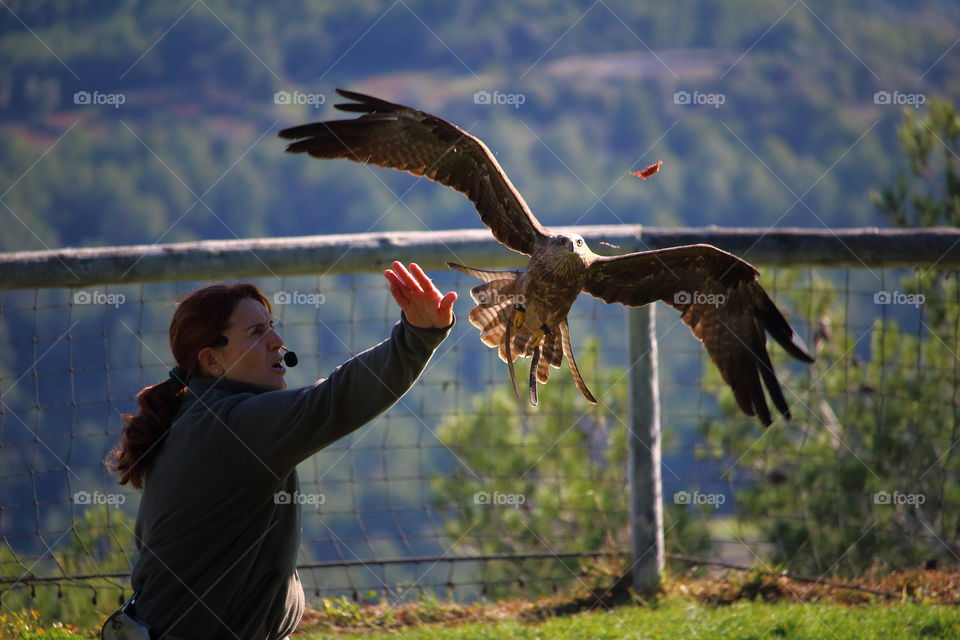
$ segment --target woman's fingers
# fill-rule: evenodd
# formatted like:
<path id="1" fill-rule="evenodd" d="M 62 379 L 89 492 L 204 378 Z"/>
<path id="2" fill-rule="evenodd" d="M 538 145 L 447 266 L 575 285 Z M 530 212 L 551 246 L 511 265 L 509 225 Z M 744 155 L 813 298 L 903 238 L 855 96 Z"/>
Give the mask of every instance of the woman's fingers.
<path id="1" fill-rule="evenodd" d="M 390 284 L 391 293 L 397 303 L 406 314 L 408 319 L 416 326 L 447 327 L 452 321 L 452 307 L 458 295 L 452 291 L 442 295 L 424 271 L 416 263 L 411 263 L 409 272 L 400 262 L 394 261 L 391 268 L 383 272 Z"/>
<path id="2" fill-rule="evenodd" d="M 406 286 L 396 273 L 391 270 L 385 270 L 384 274 L 389 283 L 389 288 L 392 296 L 400 307 L 406 309 L 410 304 L 410 299 L 408 298 Z"/>
<path id="3" fill-rule="evenodd" d="M 394 271 L 400 278 L 406 286 L 415 292 L 420 293 L 424 290 L 417 281 L 404 266 L 403 264 L 398 261 L 394 261 L 392 265 Z"/>
<path id="4" fill-rule="evenodd" d="M 433 293 L 439 296 L 440 294 L 433 282 L 417 263 L 411 263 L 410 267 L 410 271 L 416 279 L 421 288 L 424 292 Z"/>
<path id="5" fill-rule="evenodd" d="M 409 300 L 401 287 L 391 281 L 390 290 L 391 294 L 399 306 L 403 308 L 410 304 Z"/>
<path id="6" fill-rule="evenodd" d="M 406 286 L 402 279 L 392 270 L 388 269 L 383 272 L 385 276 L 392 286 L 399 288 L 403 288 Z"/>

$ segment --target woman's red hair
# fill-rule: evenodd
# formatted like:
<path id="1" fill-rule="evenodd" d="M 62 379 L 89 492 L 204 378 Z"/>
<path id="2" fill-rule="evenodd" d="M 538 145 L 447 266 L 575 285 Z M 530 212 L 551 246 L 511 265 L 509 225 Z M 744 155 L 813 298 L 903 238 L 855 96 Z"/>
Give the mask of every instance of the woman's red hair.
<path id="1" fill-rule="evenodd" d="M 204 348 L 214 346 L 227 328 L 233 311 L 242 299 L 249 298 L 257 300 L 271 313 L 271 304 L 256 285 L 247 283 L 228 285 L 213 285 L 191 292 L 178 304 L 171 320 L 169 331 L 170 348 L 176 363 L 187 377 L 199 374 L 198 353 Z M 188 389 L 169 377 L 160 383 L 143 388 L 136 396 L 138 411 L 136 415 L 124 414 L 120 442 L 108 458 L 108 465 L 118 476 L 119 484 L 131 483 L 136 488 L 142 488 L 145 479 L 161 446 L 161 440 L 168 430 Z"/>

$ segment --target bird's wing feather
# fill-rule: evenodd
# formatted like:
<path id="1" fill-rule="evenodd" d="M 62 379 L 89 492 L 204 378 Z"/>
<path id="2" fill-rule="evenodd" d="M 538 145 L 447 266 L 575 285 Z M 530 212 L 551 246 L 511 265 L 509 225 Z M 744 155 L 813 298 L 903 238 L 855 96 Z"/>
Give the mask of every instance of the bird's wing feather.
<path id="1" fill-rule="evenodd" d="M 287 147 L 287 152 L 308 154 L 321 158 L 342 158 L 408 172 L 446 185 L 466 195 L 474 204 L 482 220 L 492 231 L 497 240 L 516 251 L 531 255 L 538 238 L 549 234 L 538 221 L 484 143 L 456 126 L 428 113 L 361 94 L 337 89 L 338 93 L 355 102 L 336 105 L 338 109 L 365 114 L 356 119 L 320 122 L 289 128 L 280 132 L 280 137 L 297 140 Z"/>
<path id="2" fill-rule="evenodd" d="M 788 406 L 773 370 L 767 350 L 764 332 L 768 332 L 793 357 L 808 363 L 814 361 L 787 321 L 757 281 L 758 272 L 745 261 L 709 245 L 692 245 L 681 247 L 599 258 L 589 268 L 585 291 L 609 303 L 615 302 L 636 307 L 660 300 L 678 309 L 683 320 L 704 346 L 726 382 L 732 389 L 738 405 L 748 415 L 756 415 L 766 426 L 772 422 L 764 397 L 761 378 L 776 408 L 789 418 Z"/>

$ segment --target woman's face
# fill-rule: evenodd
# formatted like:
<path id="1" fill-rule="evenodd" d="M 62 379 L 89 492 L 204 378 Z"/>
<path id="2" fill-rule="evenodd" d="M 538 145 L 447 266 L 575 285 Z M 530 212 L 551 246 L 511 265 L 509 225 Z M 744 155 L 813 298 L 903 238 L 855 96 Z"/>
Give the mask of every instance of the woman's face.
<path id="1" fill-rule="evenodd" d="M 227 345 L 203 350 L 200 356 L 201 369 L 207 376 L 220 377 L 277 389 L 286 389 L 285 371 L 280 350 L 284 342 L 273 328 L 273 322 L 266 308 L 257 300 L 250 298 L 242 298 L 230 316 L 228 328 L 223 333 L 228 339 Z"/>

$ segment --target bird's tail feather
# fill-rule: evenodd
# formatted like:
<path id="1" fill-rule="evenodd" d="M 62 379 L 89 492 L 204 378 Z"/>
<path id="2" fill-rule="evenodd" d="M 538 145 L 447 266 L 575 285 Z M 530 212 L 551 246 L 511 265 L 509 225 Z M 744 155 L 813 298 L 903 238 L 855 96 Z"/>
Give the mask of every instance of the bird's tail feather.
<path id="1" fill-rule="evenodd" d="M 510 355 L 514 361 L 520 357 L 531 357 L 534 349 L 533 340 L 533 335 L 525 331 L 525 329 L 512 329 L 510 339 Z M 498 354 L 501 360 L 507 363 L 507 340 L 503 339 L 499 344 Z"/>
<path id="2" fill-rule="evenodd" d="M 468 319 L 473 326 L 480 330 L 481 339 L 486 345 L 491 347 L 498 346 L 504 335 L 505 324 L 508 320 L 513 307 L 509 303 L 492 307 L 475 306 L 468 314 Z"/>
<path id="3" fill-rule="evenodd" d="M 514 296 L 510 295 L 508 287 L 515 281 L 507 279 L 498 279 L 477 286 L 472 289 L 471 294 L 477 305 L 469 312 L 468 317 L 471 324 L 479 329 L 483 343 L 490 347 L 498 347 L 504 341 L 506 323 L 510 322 L 515 308 Z M 525 334 L 512 335 L 510 339 L 516 342 L 519 349 L 525 342 Z M 523 351 L 513 351 L 513 356 L 522 355 Z M 502 354 L 502 359 L 506 360 L 506 354 Z"/>
<path id="4" fill-rule="evenodd" d="M 555 330 L 545 336 L 540 346 L 542 357 L 536 372 L 537 380 L 541 383 L 547 383 L 549 376 L 549 368 L 551 367 L 559 369 L 562 363 L 563 355 L 563 350 L 560 332 Z"/>
<path id="5" fill-rule="evenodd" d="M 576 364 L 569 335 L 569 328 L 565 319 L 559 326 L 563 350 L 563 354 L 567 359 L 569 365 L 576 385 L 588 402 L 592 404 L 597 404 L 597 401 L 584 382 Z"/>
<path id="6" fill-rule="evenodd" d="M 506 346 L 507 335 L 506 324 L 512 321 L 514 306 L 519 299 L 514 289 L 521 272 L 512 270 L 508 271 L 478 269 L 454 263 L 448 261 L 447 266 L 486 281 L 472 288 L 470 294 L 476 305 L 469 313 L 468 318 L 472 325 L 479 328 L 482 342 L 490 347 L 497 347 L 499 358 L 507 363 L 508 357 Z M 509 331 L 510 348 L 509 361 L 515 360 L 519 357 L 528 357 L 532 355 L 532 335 L 524 327 Z"/>
<path id="7" fill-rule="evenodd" d="M 549 378 L 550 368 L 560 368 L 565 354 L 565 349 L 562 332 L 555 330 L 544 335 L 539 345 L 534 346 L 535 336 L 525 325 L 519 329 L 512 327 L 508 332 L 507 325 L 513 320 L 514 306 L 518 298 L 515 285 L 522 272 L 512 271 L 482 270 L 447 262 L 449 267 L 486 281 L 472 288 L 471 295 L 477 305 L 469 313 L 468 317 L 471 324 L 479 329 L 482 342 L 490 347 L 497 347 L 499 357 L 502 361 L 510 363 L 518 358 L 532 357 L 529 395 L 532 403 L 536 404 L 536 382 L 546 383 Z M 584 395 L 592 398 L 588 390 Z M 575 371 L 575 362 L 572 367 Z"/>
<path id="8" fill-rule="evenodd" d="M 492 307 L 508 303 L 514 304 L 518 298 L 511 285 L 515 282 L 515 279 L 508 279 L 504 278 L 490 281 L 484 283 L 476 286 L 471 289 L 471 297 L 476 304 L 482 307 Z"/>
<path id="9" fill-rule="evenodd" d="M 505 337 L 501 345 L 507 345 L 506 353 L 504 357 L 507 363 L 513 389 L 518 399 L 520 398 L 519 391 L 517 387 L 515 370 L 513 362 L 514 358 L 510 352 L 509 346 L 511 342 L 511 329 L 514 316 L 516 312 L 515 308 L 511 307 L 507 317 L 507 321 L 504 325 L 505 329 Z M 532 404 L 536 404 L 535 394 L 532 398 Z"/>
<path id="10" fill-rule="evenodd" d="M 535 406 L 538 404 L 537 376 L 537 371 L 539 371 L 541 359 L 541 350 L 538 348 L 534 348 L 530 369 L 528 388 L 528 395 L 530 403 Z"/>

